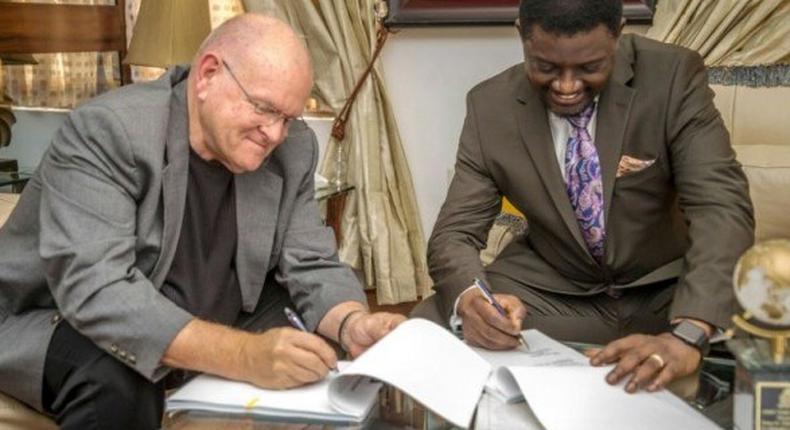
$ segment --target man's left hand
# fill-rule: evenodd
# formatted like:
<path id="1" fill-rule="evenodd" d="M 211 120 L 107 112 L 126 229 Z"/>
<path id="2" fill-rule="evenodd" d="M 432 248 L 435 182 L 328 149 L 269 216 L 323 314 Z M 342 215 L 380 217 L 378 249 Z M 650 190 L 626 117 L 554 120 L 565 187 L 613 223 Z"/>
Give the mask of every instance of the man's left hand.
<path id="1" fill-rule="evenodd" d="M 592 353 L 590 363 L 595 366 L 617 363 L 615 367 L 606 377 L 608 383 L 617 384 L 626 377 L 630 378 L 624 387 L 627 392 L 633 393 L 640 389 L 645 389 L 649 391 L 656 391 L 666 386 L 669 382 L 693 373 L 698 367 L 701 361 L 701 355 L 700 351 L 677 338 L 668 332 L 656 336 L 650 335 L 632 335 L 613 341 L 600 350 Z"/>
<path id="2" fill-rule="evenodd" d="M 350 316 L 349 320 L 343 328 L 340 340 L 341 344 L 349 353 L 352 358 L 358 356 L 391 331 L 398 325 L 406 319 L 403 315 L 385 312 L 368 313 L 364 312 L 359 312 Z"/>

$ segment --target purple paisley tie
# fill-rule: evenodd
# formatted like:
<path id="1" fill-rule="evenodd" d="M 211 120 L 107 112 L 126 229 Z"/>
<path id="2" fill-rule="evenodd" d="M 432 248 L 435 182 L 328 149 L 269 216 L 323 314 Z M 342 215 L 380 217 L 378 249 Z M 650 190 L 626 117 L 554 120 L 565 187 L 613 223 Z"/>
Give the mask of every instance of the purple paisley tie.
<path id="1" fill-rule="evenodd" d="M 574 211 L 583 236 L 592 255 L 599 262 L 603 259 L 605 239 L 603 189 L 599 158 L 596 148 L 588 131 L 587 126 L 594 112 L 595 104 L 593 103 L 579 114 L 565 117 L 572 126 L 565 157 L 566 177 L 566 186 L 571 205 Z"/>

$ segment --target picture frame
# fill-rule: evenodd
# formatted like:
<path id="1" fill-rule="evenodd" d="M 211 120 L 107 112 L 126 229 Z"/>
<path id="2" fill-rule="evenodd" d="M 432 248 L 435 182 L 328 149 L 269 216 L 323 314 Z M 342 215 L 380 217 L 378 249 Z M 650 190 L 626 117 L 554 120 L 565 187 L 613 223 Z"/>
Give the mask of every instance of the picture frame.
<path id="1" fill-rule="evenodd" d="M 517 17 L 519 0 L 387 0 L 390 12 L 384 23 L 389 27 L 427 26 L 450 25 L 513 25 Z M 623 14 L 626 19 L 627 24 L 651 24 L 656 0 L 623 0 Z"/>

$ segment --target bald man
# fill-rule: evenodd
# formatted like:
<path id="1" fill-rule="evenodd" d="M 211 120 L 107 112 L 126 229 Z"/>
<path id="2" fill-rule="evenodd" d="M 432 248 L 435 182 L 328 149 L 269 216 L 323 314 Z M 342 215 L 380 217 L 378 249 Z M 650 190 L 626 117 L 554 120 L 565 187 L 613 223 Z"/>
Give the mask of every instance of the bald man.
<path id="1" fill-rule="evenodd" d="M 58 132 L 0 236 L 0 390 L 54 417 L 62 429 L 125 428 L 160 428 L 165 382 L 184 370 L 205 372 L 270 388 L 288 388 L 321 379 L 337 364 L 336 352 L 325 339 L 336 342 L 355 357 L 404 319 L 396 314 L 368 313 L 364 295 L 354 275 L 338 261 L 332 231 L 322 224 L 313 195 L 313 177 L 318 155 L 314 134 L 299 118 L 312 86 L 312 68 L 303 43 L 286 24 L 263 15 L 244 15 L 226 22 L 207 38 L 190 67 L 176 67 L 155 82 L 128 86 L 101 96 L 74 110 Z M 303 319 L 306 331 L 289 328 L 282 312 L 289 306 Z"/>

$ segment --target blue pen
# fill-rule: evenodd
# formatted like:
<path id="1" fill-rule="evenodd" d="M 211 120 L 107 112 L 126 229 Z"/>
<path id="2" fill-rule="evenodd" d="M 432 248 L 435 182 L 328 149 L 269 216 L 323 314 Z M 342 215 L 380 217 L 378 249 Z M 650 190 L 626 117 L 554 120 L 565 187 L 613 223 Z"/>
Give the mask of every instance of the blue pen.
<path id="1" fill-rule="evenodd" d="M 503 317 L 507 318 L 507 313 L 503 307 L 497 302 L 490 291 L 480 279 L 476 278 L 474 280 L 474 286 L 482 293 L 485 298 L 497 311 Z M 529 351 L 529 346 L 522 332 L 519 336 L 520 343 L 522 344 L 527 351 Z"/>
<path id="2" fill-rule="evenodd" d="M 298 314 L 288 307 L 284 307 L 284 312 L 287 318 L 293 327 L 298 329 L 304 332 L 309 332 L 301 319 Z M 330 370 L 336 371 L 339 369 L 333 368 Z"/>

